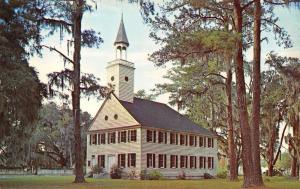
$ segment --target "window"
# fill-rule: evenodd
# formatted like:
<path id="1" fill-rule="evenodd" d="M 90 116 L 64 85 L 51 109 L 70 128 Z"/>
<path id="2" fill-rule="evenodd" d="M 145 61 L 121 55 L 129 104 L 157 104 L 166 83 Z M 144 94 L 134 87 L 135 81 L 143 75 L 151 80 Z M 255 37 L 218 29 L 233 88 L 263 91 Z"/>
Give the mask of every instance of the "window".
<path id="1" fill-rule="evenodd" d="M 115 138 L 116 140 L 116 133 L 114 132 L 110 132 L 112 133 L 108 133 L 108 144 L 111 143 L 115 143 L 116 142 Z"/>
<path id="2" fill-rule="evenodd" d="M 170 133 L 170 144 L 178 144 L 178 137 L 177 133 Z"/>
<path id="3" fill-rule="evenodd" d="M 118 154 L 118 166 L 124 168 L 125 168 L 125 161 L 126 163 L 125 158 L 125 154 Z"/>
<path id="4" fill-rule="evenodd" d="M 118 138 L 119 136 L 119 142 L 124 142 L 125 144 L 126 140 L 126 136 L 127 132 L 126 131 L 122 131 L 117 134 L 119 134 Z"/>
<path id="5" fill-rule="evenodd" d="M 156 131 L 147 130 L 147 142 L 151 142 L 155 143 L 156 141 Z"/>
<path id="6" fill-rule="evenodd" d="M 185 145 L 186 143 L 186 139 L 187 139 L 186 135 L 182 135 L 181 133 L 180 138 L 180 145 Z"/>
<path id="7" fill-rule="evenodd" d="M 111 76 L 111 81 L 114 81 L 114 76 Z"/>
<path id="8" fill-rule="evenodd" d="M 196 167 L 196 156 L 190 156 L 190 168 L 191 168 L 195 169 Z"/>
<path id="9" fill-rule="evenodd" d="M 106 114 L 104 118 L 107 122 L 108 119 L 108 116 Z"/>
<path id="10" fill-rule="evenodd" d="M 128 156 L 128 167 L 136 167 L 136 154 L 134 153 L 129 153 Z"/>
<path id="11" fill-rule="evenodd" d="M 196 137 L 192 135 L 190 135 L 189 138 L 189 145 L 191 146 L 195 146 L 196 142 Z"/>
<path id="12" fill-rule="evenodd" d="M 98 138 L 97 143 L 99 146 L 100 144 L 100 134 L 98 134 L 97 140 Z"/>
<path id="13" fill-rule="evenodd" d="M 208 169 L 213 169 L 214 167 L 214 158 L 212 157 L 208 157 Z"/>
<path id="14" fill-rule="evenodd" d="M 150 168 L 155 168 L 155 154 L 147 154 L 147 167 Z"/>
<path id="15" fill-rule="evenodd" d="M 158 134 L 158 143 L 163 143 L 164 142 L 165 134 L 167 133 L 159 131 Z"/>
<path id="16" fill-rule="evenodd" d="M 126 75 L 125 77 L 125 81 L 128 81 L 129 79 Z"/>
<path id="17" fill-rule="evenodd" d="M 171 155 L 170 158 L 171 159 L 170 162 L 171 160 L 170 167 L 171 168 L 178 168 L 178 156 L 176 155 Z"/>
<path id="18" fill-rule="evenodd" d="M 91 165 L 91 161 L 88 161 L 88 167 L 92 166 Z"/>
<path id="19" fill-rule="evenodd" d="M 199 144 L 200 147 L 206 147 L 206 138 L 204 137 L 200 137 Z"/>
<path id="20" fill-rule="evenodd" d="M 105 168 L 105 155 L 98 155 L 98 165 L 101 167 Z"/>
<path id="21" fill-rule="evenodd" d="M 137 131 L 135 130 L 129 130 L 131 131 L 127 133 L 129 134 L 130 132 L 130 137 L 129 137 L 131 142 L 136 142 L 137 138 Z"/>
<path id="22" fill-rule="evenodd" d="M 89 143 L 91 146 L 92 142 L 92 135 L 90 133 L 89 138 Z"/>
<path id="23" fill-rule="evenodd" d="M 118 115 L 116 113 L 114 116 L 115 121 L 116 120 L 118 119 Z"/>
<path id="24" fill-rule="evenodd" d="M 93 134 L 93 139 L 92 144 L 97 144 L 97 134 Z"/>
<path id="25" fill-rule="evenodd" d="M 159 161 L 158 164 L 159 162 L 158 167 L 161 168 L 166 168 L 166 154 L 159 154 L 158 157 L 159 157 Z"/>
<path id="26" fill-rule="evenodd" d="M 199 161 L 199 165 L 200 163 L 199 168 L 201 169 L 205 169 L 206 167 L 206 158 L 202 156 L 200 156 Z"/>
<path id="27" fill-rule="evenodd" d="M 152 139 L 153 135 L 152 133 L 154 133 L 150 130 L 147 130 L 147 142 L 152 142 L 153 141 L 153 137 Z"/>
<path id="28" fill-rule="evenodd" d="M 188 161 L 187 157 L 188 156 L 180 156 L 180 168 L 187 168 L 187 159 Z"/>
<path id="29" fill-rule="evenodd" d="M 214 148 L 214 142 L 213 138 L 208 138 L 208 148 Z"/>
<path id="30" fill-rule="evenodd" d="M 101 144 L 105 144 L 105 133 L 101 133 L 103 134 L 100 134 L 100 142 Z"/>

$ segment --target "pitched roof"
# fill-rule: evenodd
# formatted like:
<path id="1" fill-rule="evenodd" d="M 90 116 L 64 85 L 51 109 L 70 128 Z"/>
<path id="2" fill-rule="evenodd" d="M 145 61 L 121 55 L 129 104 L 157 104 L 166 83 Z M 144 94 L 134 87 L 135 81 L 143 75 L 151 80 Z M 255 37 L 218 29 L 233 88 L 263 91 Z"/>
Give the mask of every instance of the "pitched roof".
<path id="1" fill-rule="evenodd" d="M 126 33 L 125 28 L 123 21 L 123 14 L 121 20 L 119 27 L 119 28 L 116 39 L 114 43 L 115 46 L 118 43 L 123 43 L 127 45 L 128 47 L 129 45 L 129 44 Z"/>
<path id="2" fill-rule="evenodd" d="M 134 98 L 133 103 L 128 102 L 120 100 L 121 103 L 130 114 L 143 126 L 145 126 L 170 130 L 186 132 L 199 133 L 199 134 L 213 136 L 214 134 L 210 131 L 196 124 L 187 118 L 171 108 L 165 104 L 160 103 L 142 99 L 138 98 Z"/>

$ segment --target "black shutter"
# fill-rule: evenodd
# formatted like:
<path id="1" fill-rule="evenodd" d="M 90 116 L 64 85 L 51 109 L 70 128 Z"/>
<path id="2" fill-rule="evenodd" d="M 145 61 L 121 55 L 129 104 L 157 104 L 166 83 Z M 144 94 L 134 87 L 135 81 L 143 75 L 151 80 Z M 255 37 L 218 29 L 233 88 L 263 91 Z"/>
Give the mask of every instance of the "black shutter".
<path id="1" fill-rule="evenodd" d="M 152 157 L 153 163 L 153 168 L 155 168 L 155 163 L 156 161 L 155 154 L 153 154 L 153 159 Z"/>
<path id="2" fill-rule="evenodd" d="M 164 168 L 166 168 L 167 162 L 166 155 L 164 155 Z"/>
<path id="3" fill-rule="evenodd" d="M 167 144 L 167 132 L 165 132 L 165 144 Z"/>
<path id="4" fill-rule="evenodd" d="M 153 141 L 155 144 L 156 140 L 156 131 L 153 131 L 153 138 L 154 136 Z"/>
<path id="5" fill-rule="evenodd" d="M 176 145 L 178 145 L 178 134 L 177 133 L 175 134 L 176 138 Z"/>

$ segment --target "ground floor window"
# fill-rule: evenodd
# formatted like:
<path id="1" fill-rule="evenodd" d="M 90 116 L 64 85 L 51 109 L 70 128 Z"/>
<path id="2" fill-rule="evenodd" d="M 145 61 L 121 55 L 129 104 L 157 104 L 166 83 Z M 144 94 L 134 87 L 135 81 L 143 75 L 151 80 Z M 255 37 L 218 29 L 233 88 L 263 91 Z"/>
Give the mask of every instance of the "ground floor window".
<path id="1" fill-rule="evenodd" d="M 213 169 L 214 167 L 214 158 L 212 157 L 208 157 L 208 169 Z"/>
<path id="2" fill-rule="evenodd" d="M 125 161 L 126 163 L 125 158 L 125 154 L 118 154 L 118 166 L 124 168 L 125 168 Z"/>
<path id="3" fill-rule="evenodd" d="M 155 168 L 155 154 L 147 154 L 147 167 L 150 168 Z"/>
<path id="4" fill-rule="evenodd" d="M 187 163 L 188 159 L 187 156 L 180 156 L 180 168 L 187 168 Z"/>
<path id="5" fill-rule="evenodd" d="M 170 168 L 178 168 L 178 156 L 176 155 L 171 155 L 170 158 Z"/>
<path id="6" fill-rule="evenodd" d="M 196 156 L 190 156 L 190 168 L 194 168 L 192 169 L 196 168 Z"/>
<path id="7" fill-rule="evenodd" d="M 200 163 L 199 168 L 201 169 L 205 169 L 206 167 L 206 158 L 202 156 L 200 156 L 199 161 L 199 165 Z"/>
<path id="8" fill-rule="evenodd" d="M 136 167 L 136 154 L 134 153 L 129 153 L 128 156 L 128 167 Z"/>
<path id="9" fill-rule="evenodd" d="M 166 154 L 160 154 L 158 155 L 159 161 L 159 166 L 158 164 L 159 168 L 166 168 L 166 160 L 167 162 L 166 158 Z"/>
<path id="10" fill-rule="evenodd" d="M 98 165 L 101 167 L 105 168 L 105 155 L 98 155 Z"/>

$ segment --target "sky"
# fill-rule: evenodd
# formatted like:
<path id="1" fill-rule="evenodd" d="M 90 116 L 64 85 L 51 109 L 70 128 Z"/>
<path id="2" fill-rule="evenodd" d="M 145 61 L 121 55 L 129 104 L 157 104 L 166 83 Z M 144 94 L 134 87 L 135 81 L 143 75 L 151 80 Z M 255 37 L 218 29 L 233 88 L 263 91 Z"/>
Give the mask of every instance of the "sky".
<path id="1" fill-rule="evenodd" d="M 116 37 L 122 12 L 127 35 L 130 45 L 127 51 L 127 60 L 135 63 L 135 91 L 142 89 L 148 91 L 156 86 L 155 84 L 167 82 L 162 76 L 167 72 L 167 68 L 155 67 L 153 63 L 148 60 L 148 55 L 160 48 L 158 47 L 149 36 L 149 26 L 145 25 L 140 15 L 138 4 L 130 4 L 114 0 L 99 0 L 97 6 L 97 10 L 92 13 L 86 13 L 83 18 L 83 29 L 93 29 L 98 32 L 100 32 L 104 42 L 99 49 L 94 48 L 90 49 L 86 48 L 82 48 L 81 68 L 82 72 L 88 73 L 92 73 L 101 79 L 101 85 L 107 85 L 106 81 L 105 68 L 108 62 L 114 60 L 115 54 L 113 43 Z M 285 49 L 276 45 L 275 41 L 271 40 L 268 42 L 262 42 L 262 57 L 263 61 L 269 51 L 273 51 L 285 56 L 300 57 L 300 11 L 293 8 L 281 8 L 276 10 L 276 14 L 280 16 L 279 25 L 284 27 L 290 35 L 293 42 L 293 48 Z M 47 74 L 54 71 L 60 71 L 64 68 L 62 59 L 56 53 L 43 50 L 43 57 L 34 56 L 29 61 L 31 66 L 35 67 L 39 74 L 41 81 L 47 83 Z M 82 110 L 87 111 L 94 117 L 102 102 L 94 98 L 88 99 L 81 99 Z M 50 46 L 54 46 L 58 49 L 66 52 L 66 40 L 69 38 L 67 37 L 61 42 L 58 34 L 45 39 L 43 43 Z M 157 98 L 158 102 L 168 103 L 168 97 L 166 94 Z M 246 54 L 247 59 L 251 61 L 252 53 L 251 48 Z M 262 35 L 273 38 L 268 32 Z"/>

